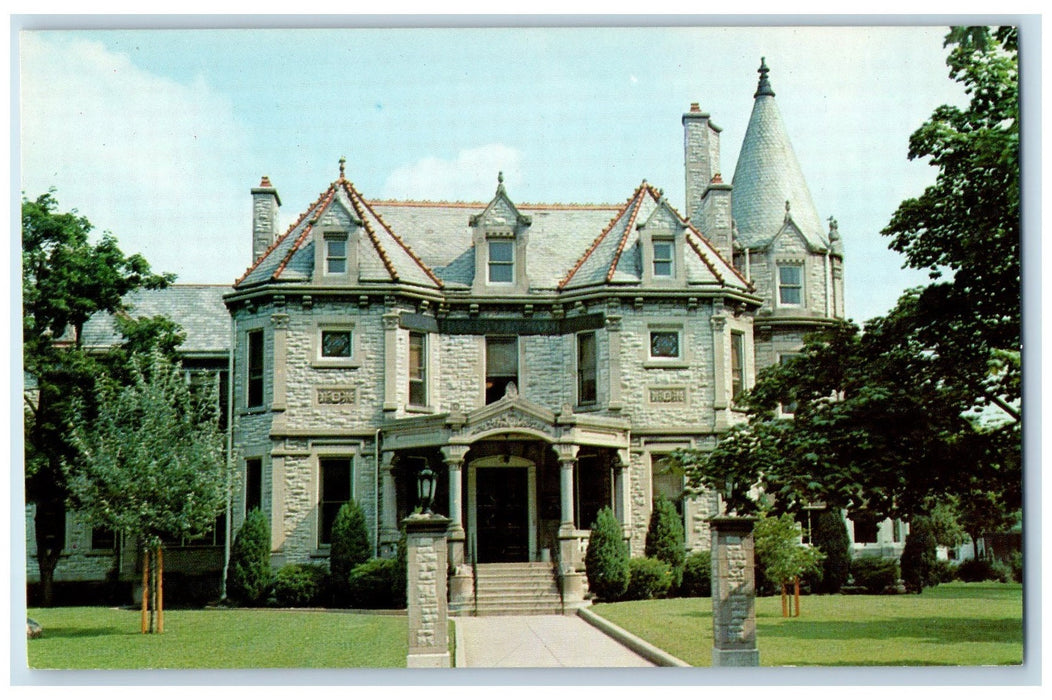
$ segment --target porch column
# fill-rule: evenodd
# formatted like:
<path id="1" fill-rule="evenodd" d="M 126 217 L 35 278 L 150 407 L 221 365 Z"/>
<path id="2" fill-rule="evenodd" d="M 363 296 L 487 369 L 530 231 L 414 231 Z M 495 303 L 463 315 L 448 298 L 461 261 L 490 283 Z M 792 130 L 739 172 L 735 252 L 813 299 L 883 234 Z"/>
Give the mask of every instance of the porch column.
<path id="1" fill-rule="evenodd" d="M 397 541 L 401 538 L 397 521 L 397 497 L 394 473 L 395 451 L 382 451 L 381 456 L 380 472 L 381 482 L 381 494 L 380 555 L 385 556 L 396 556 Z"/>
<path id="2" fill-rule="evenodd" d="M 560 487 L 561 519 L 558 535 L 560 542 L 560 561 L 563 569 L 575 570 L 580 562 L 580 549 L 575 527 L 573 475 L 580 446 L 575 444 L 558 444 L 556 448 L 560 469 Z"/>
<path id="3" fill-rule="evenodd" d="M 462 491 L 463 466 L 468 447 L 459 445 L 449 445 L 441 447 L 448 474 L 449 508 L 448 509 L 450 521 L 449 530 L 449 563 L 455 567 L 464 563 L 465 530 L 463 524 L 463 506 Z"/>
<path id="4" fill-rule="evenodd" d="M 628 517 L 630 513 L 626 501 L 627 496 L 626 479 L 626 472 L 628 468 L 628 450 L 619 450 L 613 461 L 614 483 L 614 508 L 615 516 L 622 526 L 623 531 L 628 535 L 630 524 Z"/>

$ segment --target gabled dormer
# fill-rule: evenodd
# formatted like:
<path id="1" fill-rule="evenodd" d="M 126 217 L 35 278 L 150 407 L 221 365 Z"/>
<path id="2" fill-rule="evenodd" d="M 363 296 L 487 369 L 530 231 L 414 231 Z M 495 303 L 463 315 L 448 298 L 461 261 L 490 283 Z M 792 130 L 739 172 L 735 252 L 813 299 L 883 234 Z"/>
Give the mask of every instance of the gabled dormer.
<path id="1" fill-rule="evenodd" d="M 469 218 L 475 255 L 475 271 L 472 293 L 501 295 L 526 293 L 529 289 L 526 249 L 531 218 L 520 213 L 508 196 L 503 183 L 503 174 L 499 173 L 496 194 L 483 212 Z"/>
<path id="2" fill-rule="evenodd" d="M 319 285 L 346 284 L 356 284 L 359 279 L 359 248 L 363 221 L 355 215 L 348 200 L 338 192 L 331 203 L 312 224 L 311 229 L 312 244 L 314 251 L 314 267 L 313 282 Z"/>
<path id="3" fill-rule="evenodd" d="M 638 225 L 640 258 L 641 264 L 641 282 L 646 285 L 683 284 L 686 278 L 686 268 L 684 256 L 685 235 L 686 225 L 670 207 L 662 195 L 644 223 Z"/>

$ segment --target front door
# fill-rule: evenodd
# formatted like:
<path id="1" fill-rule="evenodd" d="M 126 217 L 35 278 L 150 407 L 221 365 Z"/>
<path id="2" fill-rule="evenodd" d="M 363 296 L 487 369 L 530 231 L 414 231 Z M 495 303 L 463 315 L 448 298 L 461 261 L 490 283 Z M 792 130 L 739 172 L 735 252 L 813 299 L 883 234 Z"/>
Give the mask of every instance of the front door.
<path id="1" fill-rule="evenodd" d="M 528 469 L 524 467 L 490 467 L 476 469 L 476 509 L 478 562 L 516 562 L 529 561 L 529 488 Z"/>

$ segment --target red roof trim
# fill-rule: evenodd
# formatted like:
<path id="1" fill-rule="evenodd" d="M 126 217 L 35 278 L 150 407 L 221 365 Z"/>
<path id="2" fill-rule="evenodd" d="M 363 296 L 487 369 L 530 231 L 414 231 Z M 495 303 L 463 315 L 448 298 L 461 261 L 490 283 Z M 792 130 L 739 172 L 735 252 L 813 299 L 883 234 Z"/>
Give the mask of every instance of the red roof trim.
<path id="1" fill-rule="evenodd" d="M 432 281 L 440 288 L 444 287 L 444 283 L 419 257 L 403 239 L 395 233 L 387 223 L 383 219 L 361 195 L 355 190 L 360 204 L 366 208 L 387 232 L 411 258 Z"/>
<path id="2" fill-rule="evenodd" d="M 645 180 L 636 191 L 635 198 L 636 202 L 630 218 L 606 277 L 606 281 L 610 282 L 615 274 L 617 265 L 626 245 L 637 217 L 641 208 L 643 191 L 647 188 Z"/>
<path id="3" fill-rule="evenodd" d="M 233 286 L 236 287 L 243 281 L 290 235 L 322 201 L 332 188 L 331 184 L 328 189 L 322 192 L 312 205 L 308 207 L 289 228 L 285 233 L 278 237 L 256 261 L 246 269 L 245 273 L 235 281 Z"/>
<path id="4" fill-rule="evenodd" d="M 577 261 L 573 267 L 558 285 L 557 289 L 562 290 L 570 281 L 618 222 L 623 217 L 629 206 L 637 195 L 638 191 L 633 193 L 621 206 L 608 224 L 582 256 Z"/>

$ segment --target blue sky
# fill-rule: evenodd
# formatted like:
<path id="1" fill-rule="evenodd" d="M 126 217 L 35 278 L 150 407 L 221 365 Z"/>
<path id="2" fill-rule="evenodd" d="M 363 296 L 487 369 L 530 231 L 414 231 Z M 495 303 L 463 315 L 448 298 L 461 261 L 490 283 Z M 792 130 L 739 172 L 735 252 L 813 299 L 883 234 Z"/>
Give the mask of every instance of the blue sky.
<path id="1" fill-rule="evenodd" d="M 511 198 L 520 202 L 622 202 L 643 179 L 664 189 L 673 205 L 683 211 L 682 114 L 696 101 L 722 129 L 723 178 L 729 183 L 752 106 L 760 57 L 765 55 L 778 103 L 821 218 L 836 217 L 845 243 L 848 314 L 859 322 L 887 311 L 905 287 L 925 283 L 926 274 L 901 269 L 902 260 L 879 234 L 902 199 L 919 194 L 935 177 L 932 167 L 907 160 L 908 137 L 941 103 L 963 103 L 964 93 L 948 77 L 942 41 L 946 27 L 893 27 L 720 27 L 527 29 L 153 30 L 23 32 L 20 37 L 21 190 L 31 198 L 54 186 L 62 209 L 76 208 L 102 230 L 112 230 L 126 252 L 142 252 L 157 270 L 176 272 L 181 282 L 232 282 L 250 263 L 250 190 L 267 174 L 279 191 L 286 226 L 337 177 L 339 157 L 347 158 L 347 175 L 367 197 L 486 201 L 492 196 L 501 169 Z"/>

